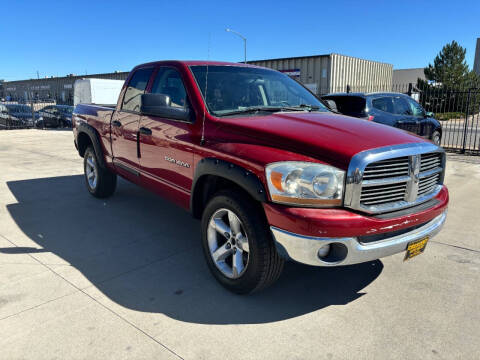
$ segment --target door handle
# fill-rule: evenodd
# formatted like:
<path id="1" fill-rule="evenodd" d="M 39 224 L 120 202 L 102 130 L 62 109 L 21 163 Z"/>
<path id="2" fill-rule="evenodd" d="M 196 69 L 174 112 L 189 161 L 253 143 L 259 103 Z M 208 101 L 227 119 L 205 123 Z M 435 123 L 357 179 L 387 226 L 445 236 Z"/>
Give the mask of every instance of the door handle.
<path id="1" fill-rule="evenodd" d="M 116 127 L 121 127 L 122 125 L 120 121 L 116 120 L 112 122 L 112 125 Z"/>
<path id="2" fill-rule="evenodd" d="M 152 135 L 152 130 L 148 128 L 144 127 L 140 127 L 139 131 L 141 134 L 148 135 Z"/>

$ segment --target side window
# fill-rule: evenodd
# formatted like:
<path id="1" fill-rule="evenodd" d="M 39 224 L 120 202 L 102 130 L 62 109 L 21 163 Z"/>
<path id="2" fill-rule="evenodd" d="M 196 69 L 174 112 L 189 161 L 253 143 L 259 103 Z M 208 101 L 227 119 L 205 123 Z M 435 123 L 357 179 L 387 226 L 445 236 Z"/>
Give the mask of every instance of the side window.
<path id="1" fill-rule="evenodd" d="M 372 106 L 376 109 L 386 112 L 390 113 L 394 113 L 392 98 L 390 97 L 380 97 L 382 98 L 377 98 L 372 100 Z"/>
<path id="2" fill-rule="evenodd" d="M 412 114 L 416 117 L 422 118 L 426 115 L 425 114 L 424 110 L 420 104 L 413 100 L 409 99 L 408 98 L 408 103 L 409 103 Z"/>
<path id="3" fill-rule="evenodd" d="M 394 99 L 393 97 L 394 107 L 394 113 L 398 115 L 412 115 L 412 113 L 411 109 L 409 105 L 405 99 L 400 97 L 395 97 Z"/>
<path id="4" fill-rule="evenodd" d="M 122 106 L 122 110 L 136 111 L 137 113 L 140 109 L 140 96 L 144 93 L 150 77 L 153 71 L 152 67 L 147 69 L 140 69 L 135 72 L 129 82 L 123 101 Z"/>
<path id="5" fill-rule="evenodd" d="M 180 75 L 176 69 L 164 67 L 159 69 L 156 76 L 154 83 L 152 87 L 151 93 L 154 93 L 166 95 L 170 97 L 172 107 L 178 107 L 182 108 L 186 106 L 187 100 L 186 91 L 182 80 Z"/>

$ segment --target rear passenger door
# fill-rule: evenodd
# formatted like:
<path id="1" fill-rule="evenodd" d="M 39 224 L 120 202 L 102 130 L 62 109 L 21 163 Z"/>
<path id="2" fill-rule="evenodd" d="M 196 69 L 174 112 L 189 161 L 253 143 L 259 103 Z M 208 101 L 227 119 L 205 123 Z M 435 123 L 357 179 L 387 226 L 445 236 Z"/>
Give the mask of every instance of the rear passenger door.
<path id="1" fill-rule="evenodd" d="M 388 96 L 377 96 L 372 98 L 371 99 L 371 109 L 369 113 L 371 115 L 373 115 L 373 121 L 379 123 L 395 127 L 397 126 L 397 118 L 394 113 L 394 109 L 392 97 Z"/>
<path id="2" fill-rule="evenodd" d="M 150 78 L 153 72 L 153 67 L 148 68 L 141 68 L 135 71 L 132 75 L 123 96 L 122 102 L 118 111 L 115 111 L 111 121 L 112 141 L 112 150 L 114 158 L 114 164 L 120 174 L 134 181 L 138 180 L 140 174 L 139 170 L 138 143 L 137 145 L 140 119 L 140 98 L 146 89 Z"/>
<path id="3" fill-rule="evenodd" d="M 53 112 L 52 114 L 53 109 L 51 106 L 47 106 L 40 111 L 40 115 L 41 115 L 43 119 L 43 123 L 45 127 L 51 127 L 54 121 L 53 120 Z"/>

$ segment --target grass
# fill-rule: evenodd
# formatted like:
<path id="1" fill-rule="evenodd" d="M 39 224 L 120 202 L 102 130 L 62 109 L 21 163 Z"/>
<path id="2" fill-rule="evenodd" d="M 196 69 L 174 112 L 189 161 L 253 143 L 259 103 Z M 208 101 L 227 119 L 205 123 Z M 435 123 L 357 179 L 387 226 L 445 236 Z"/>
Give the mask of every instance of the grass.
<path id="1" fill-rule="evenodd" d="M 465 113 L 461 112 L 447 112 L 443 113 L 435 113 L 435 118 L 440 121 L 446 121 L 452 119 L 464 119 L 465 117 Z"/>

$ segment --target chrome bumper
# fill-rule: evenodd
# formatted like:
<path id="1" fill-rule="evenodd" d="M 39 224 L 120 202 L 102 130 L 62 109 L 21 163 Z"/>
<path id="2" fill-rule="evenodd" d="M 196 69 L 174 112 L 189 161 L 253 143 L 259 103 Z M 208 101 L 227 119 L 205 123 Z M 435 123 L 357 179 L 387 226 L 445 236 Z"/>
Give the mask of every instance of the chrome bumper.
<path id="1" fill-rule="evenodd" d="M 421 239 L 427 236 L 430 238 L 436 235 L 441 229 L 446 219 L 447 211 L 446 211 L 421 227 L 400 235 L 374 242 L 364 244 L 360 243 L 356 237 L 340 238 L 322 238 L 305 236 L 288 232 L 275 227 L 270 227 L 276 244 L 277 250 L 281 256 L 292 259 L 301 263 L 317 266 L 335 266 L 355 264 L 374 260 L 401 252 L 406 251 L 407 244 L 413 241 Z M 331 244 L 331 253 L 334 248 L 336 253 L 323 259 L 318 256 L 318 252 L 320 248 L 327 244 Z"/>

